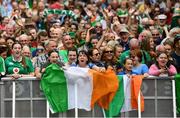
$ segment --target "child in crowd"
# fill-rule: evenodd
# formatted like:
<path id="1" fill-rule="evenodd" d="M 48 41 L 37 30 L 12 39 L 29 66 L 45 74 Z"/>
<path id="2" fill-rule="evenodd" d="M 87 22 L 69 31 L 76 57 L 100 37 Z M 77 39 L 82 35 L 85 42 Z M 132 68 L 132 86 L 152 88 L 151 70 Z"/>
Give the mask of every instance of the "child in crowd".
<path id="1" fill-rule="evenodd" d="M 156 62 L 152 65 L 150 66 L 149 70 L 149 74 L 155 76 L 172 76 L 176 74 L 177 72 L 176 68 L 171 64 L 168 63 L 168 55 L 164 52 L 159 52 L 161 53 L 157 53 L 157 55 Z"/>
<path id="2" fill-rule="evenodd" d="M 124 62 L 124 64 L 123 71 L 119 72 L 118 75 L 137 75 L 137 73 L 133 71 L 133 60 L 130 58 L 126 58 Z"/>
<path id="3" fill-rule="evenodd" d="M 147 77 L 148 75 L 148 68 L 146 64 L 142 64 L 141 61 L 142 63 L 142 54 L 140 50 L 141 49 L 134 49 L 136 50 L 133 50 L 130 52 L 130 56 L 133 61 L 133 71 L 137 73 L 139 75 L 143 75 Z"/>

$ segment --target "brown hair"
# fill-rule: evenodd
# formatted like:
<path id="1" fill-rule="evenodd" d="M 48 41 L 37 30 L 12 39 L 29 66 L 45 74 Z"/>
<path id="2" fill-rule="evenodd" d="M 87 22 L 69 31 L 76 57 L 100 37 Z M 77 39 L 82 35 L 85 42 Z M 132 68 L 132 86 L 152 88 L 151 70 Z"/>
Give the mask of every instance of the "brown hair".
<path id="1" fill-rule="evenodd" d="M 133 55 L 138 57 L 139 58 L 139 62 L 142 62 L 142 53 L 140 49 L 134 49 L 136 50 L 132 50 L 130 53 L 130 57 L 131 56 Z"/>
<path id="2" fill-rule="evenodd" d="M 28 67 L 27 66 L 25 59 L 24 55 L 23 57 L 22 55 L 22 62 L 21 63 L 24 68 Z M 13 50 L 14 45 L 19 44 L 21 47 L 22 50 L 22 44 L 19 42 L 17 41 L 13 43 L 12 48 Z"/>

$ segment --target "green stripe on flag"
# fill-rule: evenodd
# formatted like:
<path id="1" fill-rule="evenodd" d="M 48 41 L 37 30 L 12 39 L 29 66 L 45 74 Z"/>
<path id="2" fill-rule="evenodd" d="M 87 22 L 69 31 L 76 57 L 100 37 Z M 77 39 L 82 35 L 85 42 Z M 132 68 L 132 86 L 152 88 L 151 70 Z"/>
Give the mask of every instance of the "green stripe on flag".
<path id="1" fill-rule="evenodd" d="M 106 117 L 110 117 L 117 116 L 119 114 L 124 103 L 124 89 L 123 80 L 123 76 L 119 76 L 118 74 L 119 87 L 116 93 L 116 94 L 113 99 L 109 106 L 109 109 L 105 111 L 106 115 Z"/>
<path id="2" fill-rule="evenodd" d="M 60 67 L 56 64 L 52 64 L 48 66 L 42 76 L 42 77 L 41 81 L 40 86 L 44 93 L 47 99 L 49 104 L 50 104 L 50 107 L 53 111 L 53 113 L 62 112 L 64 112 L 68 110 L 68 99 L 67 84 L 66 79 L 64 75 L 64 71 L 60 69 Z"/>
<path id="3" fill-rule="evenodd" d="M 180 73 L 175 76 L 175 80 L 176 94 L 176 100 L 177 114 L 179 114 L 180 116 Z"/>

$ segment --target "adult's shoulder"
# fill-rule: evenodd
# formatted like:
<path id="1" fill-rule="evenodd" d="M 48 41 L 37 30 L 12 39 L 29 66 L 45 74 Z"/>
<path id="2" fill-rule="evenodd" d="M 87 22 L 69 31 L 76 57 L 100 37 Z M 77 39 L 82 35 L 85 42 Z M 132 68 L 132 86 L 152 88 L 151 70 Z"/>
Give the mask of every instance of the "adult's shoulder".
<path id="1" fill-rule="evenodd" d="M 131 50 L 128 50 L 124 52 L 120 55 L 120 58 L 119 56 L 120 63 L 123 63 L 126 57 L 129 57 L 130 51 Z"/>
<path id="2" fill-rule="evenodd" d="M 149 67 L 145 64 L 141 64 L 142 67 Z"/>
<path id="3" fill-rule="evenodd" d="M 6 58 L 5 61 L 12 61 L 12 56 L 10 56 Z"/>
<path id="4" fill-rule="evenodd" d="M 121 55 L 125 54 L 129 54 L 130 52 L 130 50 L 126 50 L 128 51 L 124 51 Z"/>
<path id="5" fill-rule="evenodd" d="M 30 61 L 32 60 L 28 57 L 24 56 L 25 60 Z"/>

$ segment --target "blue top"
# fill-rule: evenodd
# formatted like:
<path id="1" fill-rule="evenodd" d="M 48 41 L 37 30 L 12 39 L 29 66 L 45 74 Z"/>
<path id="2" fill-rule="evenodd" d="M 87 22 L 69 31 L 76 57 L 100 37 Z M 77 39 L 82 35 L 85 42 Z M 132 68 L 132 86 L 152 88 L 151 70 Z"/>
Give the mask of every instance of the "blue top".
<path id="1" fill-rule="evenodd" d="M 148 68 L 146 64 L 141 64 L 137 67 L 133 67 L 133 69 L 132 70 L 139 75 L 143 75 L 144 73 L 148 73 Z"/>
<path id="2" fill-rule="evenodd" d="M 127 73 L 126 74 L 125 70 L 122 71 L 117 73 L 117 75 L 126 75 Z M 139 75 L 137 73 L 132 70 L 130 74 L 131 75 Z"/>
<path id="3" fill-rule="evenodd" d="M 92 69 L 94 65 L 95 66 L 96 65 L 92 63 L 89 63 L 89 65 L 88 63 L 86 67 Z M 74 63 L 69 66 L 73 67 L 79 67 L 79 65 Z"/>

